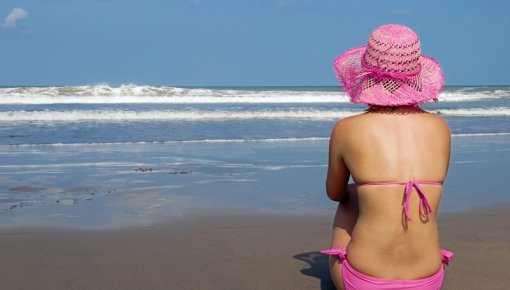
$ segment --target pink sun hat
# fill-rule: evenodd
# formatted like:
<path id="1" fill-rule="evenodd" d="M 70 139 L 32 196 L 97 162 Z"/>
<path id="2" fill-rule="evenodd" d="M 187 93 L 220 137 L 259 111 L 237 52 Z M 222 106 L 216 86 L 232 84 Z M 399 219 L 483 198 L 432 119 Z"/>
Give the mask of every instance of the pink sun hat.
<path id="1" fill-rule="evenodd" d="M 366 46 L 356 47 L 342 54 L 335 59 L 334 68 L 337 75 L 352 103 L 361 103 L 380 106 L 395 106 L 412 105 L 431 100 L 438 101 L 438 97 L 443 88 L 444 82 L 443 74 L 439 63 L 432 58 L 421 55 L 421 45 L 416 33 L 406 26 L 390 24 L 377 27 L 371 34 Z"/>

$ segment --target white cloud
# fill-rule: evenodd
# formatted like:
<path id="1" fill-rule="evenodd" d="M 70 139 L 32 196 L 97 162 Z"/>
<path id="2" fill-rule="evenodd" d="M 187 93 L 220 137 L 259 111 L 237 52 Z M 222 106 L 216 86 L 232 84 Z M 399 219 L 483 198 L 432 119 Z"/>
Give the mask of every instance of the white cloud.
<path id="1" fill-rule="evenodd" d="M 18 7 L 14 8 L 13 8 L 9 15 L 5 17 L 5 18 L 2 23 L 2 27 L 7 28 L 17 27 L 16 26 L 17 22 L 22 19 L 26 18 L 28 16 L 28 12 L 21 8 L 16 8 Z"/>

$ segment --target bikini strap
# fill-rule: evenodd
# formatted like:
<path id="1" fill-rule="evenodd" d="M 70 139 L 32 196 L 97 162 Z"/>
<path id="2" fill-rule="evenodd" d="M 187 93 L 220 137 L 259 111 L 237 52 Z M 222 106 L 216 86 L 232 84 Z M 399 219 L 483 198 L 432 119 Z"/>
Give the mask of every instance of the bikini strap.
<path id="1" fill-rule="evenodd" d="M 429 215 L 434 212 L 429 202 L 425 196 L 420 184 L 442 185 L 442 182 L 436 182 L 424 181 L 418 182 L 410 180 L 406 182 L 377 182 L 359 183 L 355 183 L 358 185 L 379 185 L 394 184 L 405 185 L 405 196 L 403 206 L 403 210 L 407 220 L 411 220 L 411 216 L 410 214 L 409 207 L 410 199 L 413 187 L 416 188 L 418 195 L 420 199 L 419 208 L 419 212 L 421 216 L 428 219 Z"/>

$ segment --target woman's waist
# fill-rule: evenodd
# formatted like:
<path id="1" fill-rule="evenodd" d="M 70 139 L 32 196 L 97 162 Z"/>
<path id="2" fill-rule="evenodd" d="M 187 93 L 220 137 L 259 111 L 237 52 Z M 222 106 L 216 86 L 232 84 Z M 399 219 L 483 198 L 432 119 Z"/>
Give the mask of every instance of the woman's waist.
<path id="1" fill-rule="evenodd" d="M 429 276 L 437 272 L 441 264 L 441 257 L 439 244 L 436 233 L 429 236 L 420 235 L 410 236 L 403 236 L 399 234 L 393 234 L 389 233 L 359 234 L 359 229 L 355 229 L 347 248 L 348 255 L 347 258 L 350 264 L 359 271 L 371 276 L 376 277 L 392 279 L 417 279 Z"/>
<path id="2" fill-rule="evenodd" d="M 357 194 L 357 204 L 359 211 L 359 223 L 362 220 L 370 221 L 368 223 L 379 226 L 383 226 L 387 224 L 394 225 L 397 229 L 401 231 L 407 227 L 418 228 L 428 228 L 436 226 L 436 215 L 438 211 L 439 203 L 439 198 L 435 196 L 422 203 L 418 198 L 411 198 L 404 203 L 402 195 L 390 193 L 386 194 L 378 192 L 362 193 Z"/>
<path id="3" fill-rule="evenodd" d="M 420 251 L 424 249 L 434 250 L 439 247 L 437 220 L 431 216 L 427 221 L 413 220 L 406 220 L 402 214 L 391 214 L 385 215 L 371 212 L 368 214 L 360 213 L 351 234 L 351 243 L 369 246 L 376 246 L 380 248 L 384 251 Z"/>

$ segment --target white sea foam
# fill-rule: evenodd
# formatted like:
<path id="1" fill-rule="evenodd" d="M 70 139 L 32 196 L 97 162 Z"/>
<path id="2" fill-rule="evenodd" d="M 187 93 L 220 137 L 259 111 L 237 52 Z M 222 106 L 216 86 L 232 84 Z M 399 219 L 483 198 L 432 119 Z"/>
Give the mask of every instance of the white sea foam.
<path id="1" fill-rule="evenodd" d="M 439 102 L 455 102 L 474 101 L 478 101 L 487 99 L 491 99 L 510 98 L 510 91 L 506 90 L 492 90 L 474 91 L 470 91 L 468 87 L 465 89 L 461 89 L 453 91 L 446 91 L 441 93 L 439 97 Z"/>
<path id="2" fill-rule="evenodd" d="M 81 122 L 85 121 L 100 122 L 143 121 L 175 121 L 236 120 L 273 119 L 331 120 L 341 118 L 359 113 L 356 111 L 310 110 L 259 111 L 208 111 L 200 110 L 178 111 L 135 111 L 113 110 L 83 110 L 61 111 L 43 110 L 45 111 L 16 111 L 0 112 L 0 122 Z"/>
<path id="3" fill-rule="evenodd" d="M 435 111 L 437 113 L 448 116 L 505 116 L 510 116 L 510 108 L 506 107 L 493 107 L 491 108 L 478 108 L 456 109 L 443 109 Z"/>
<path id="4" fill-rule="evenodd" d="M 330 137 L 290 137 L 288 138 L 247 138 L 225 139 L 205 139 L 162 141 L 146 141 L 124 142 L 105 142 L 99 143 L 95 142 L 91 143 L 62 143 L 28 144 L 0 145 L 0 147 L 37 147 L 41 146 L 64 147 L 72 147 L 76 146 L 80 147 L 95 146 L 127 145 L 139 145 L 162 144 L 174 144 L 197 143 L 225 143 L 266 142 L 270 143 L 275 142 L 292 142 L 313 141 L 311 142 L 320 141 L 328 141 Z"/>
<path id="5" fill-rule="evenodd" d="M 324 142 L 329 140 L 329 137 L 289 137 L 287 138 L 246 138 L 224 139 L 205 139 L 183 140 L 155 141 L 115 142 L 103 142 L 99 143 L 95 142 L 89 143 L 59 143 L 37 144 L 26 144 L 4 145 L 0 145 L 0 148 L 5 147 L 45 147 L 49 146 L 54 147 L 77 147 L 100 146 L 131 145 L 171 144 L 206 143 L 252 143 L 256 142 L 265 143 L 296 142 Z M 456 133 L 452 134 L 452 137 L 476 137 L 499 136 L 510 136 L 510 132 L 490 132 L 486 133 Z M 117 166 L 122 166 L 127 165 L 127 163 L 119 164 L 107 164 L 105 163 L 100 165 Z M 92 164 L 82 163 L 83 166 L 98 165 L 97 163 Z M 60 167 L 65 166 L 62 164 L 57 164 L 56 167 Z M 3 165 L 2 167 L 8 167 L 11 165 Z M 140 165 L 138 164 L 134 164 L 135 167 Z M 80 165 L 72 165 L 76 167 Z"/>
<path id="6" fill-rule="evenodd" d="M 112 87 L 104 85 L 96 86 L 62 87 L 31 87 L 9 88 L 0 88 L 0 104 L 92 104 L 149 103 L 186 104 L 229 103 L 329 103 L 348 102 L 347 96 L 339 90 L 334 92 L 322 91 L 299 91 L 287 89 L 271 90 L 251 90 L 184 88 L 125 85 L 118 87 Z"/>
<path id="7" fill-rule="evenodd" d="M 94 86 L 45 87 L 28 87 L 0 88 L 0 104 L 89 104 L 152 103 L 184 104 L 231 103 L 348 103 L 349 99 L 341 89 L 334 91 L 316 90 L 312 87 L 306 90 L 298 90 L 290 88 L 281 88 L 269 90 L 251 89 L 224 89 L 161 87 L 153 86 L 125 85 L 116 87 L 105 85 L 96 85 Z M 510 93 L 509 89 L 488 89 L 460 88 L 443 92 L 438 99 L 443 102 L 475 101 L 489 99 L 510 98 Z"/>
<path id="8" fill-rule="evenodd" d="M 202 121 L 209 120 L 213 121 L 236 120 L 252 120 L 275 119 L 298 120 L 333 120 L 342 118 L 361 113 L 361 111 L 351 110 L 331 110 L 296 109 L 292 110 L 227 111 L 187 110 L 136 111 L 128 110 L 81 110 L 59 111 L 48 110 L 40 111 L 8 111 L 0 112 L 0 123 L 10 122 L 112 122 L 135 121 Z M 510 108 L 506 107 L 496 107 L 494 108 L 445 109 L 436 110 L 435 113 L 446 116 L 461 116 L 468 117 L 491 116 L 510 116 Z"/>

